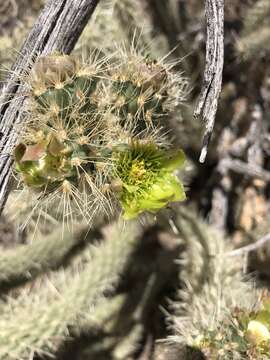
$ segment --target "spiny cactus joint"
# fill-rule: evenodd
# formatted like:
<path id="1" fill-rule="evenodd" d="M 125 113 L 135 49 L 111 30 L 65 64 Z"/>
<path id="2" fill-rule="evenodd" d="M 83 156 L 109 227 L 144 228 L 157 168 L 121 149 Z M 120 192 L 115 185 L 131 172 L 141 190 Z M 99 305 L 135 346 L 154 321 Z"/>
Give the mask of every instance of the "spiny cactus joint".
<path id="1" fill-rule="evenodd" d="M 170 90 L 176 84 L 172 81 L 173 71 L 170 66 L 150 60 L 133 49 L 130 53 L 122 50 L 121 62 L 106 68 L 107 59 L 100 58 L 100 54 L 92 56 L 91 63 L 83 62 L 72 56 L 59 54 L 54 54 L 38 58 L 27 80 L 30 88 L 29 103 L 29 121 L 14 154 L 16 170 L 25 186 L 36 195 L 39 203 L 55 212 L 55 217 L 62 217 L 65 221 L 78 215 L 89 221 L 97 209 L 110 213 L 119 204 L 125 212 L 125 218 L 132 218 L 145 211 L 156 212 L 171 201 L 181 201 L 185 199 L 183 185 L 174 173 L 184 162 L 184 152 L 172 149 L 165 143 L 160 123 L 153 120 L 164 117 L 169 110 L 169 103 L 175 95 L 170 95 Z"/>

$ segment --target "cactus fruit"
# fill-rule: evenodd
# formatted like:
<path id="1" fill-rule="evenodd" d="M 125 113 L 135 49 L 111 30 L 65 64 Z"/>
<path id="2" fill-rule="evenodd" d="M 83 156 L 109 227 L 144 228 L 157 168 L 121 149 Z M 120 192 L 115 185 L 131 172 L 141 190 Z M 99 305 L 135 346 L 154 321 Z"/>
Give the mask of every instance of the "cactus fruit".
<path id="1" fill-rule="evenodd" d="M 87 63 L 68 55 L 54 54 L 38 58 L 27 80 L 30 88 L 29 95 L 29 121 L 14 154 L 16 170 L 25 186 L 36 194 L 35 210 L 40 204 L 44 211 L 50 212 L 55 218 L 67 221 L 80 217 L 90 222 L 97 210 L 110 215 L 116 199 L 125 211 L 125 218 L 132 218 L 145 211 L 155 212 L 172 201 L 183 201 L 185 197 L 182 184 L 173 173 L 184 161 L 183 151 L 174 152 L 165 141 L 161 125 L 153 120 L 163 116 L 170 103 L 179 97 L 181 84 L 176 93 L 170 94 L 174 83 L 171 69 L 160 62 L 151 62 L 132 50 L 128 56 L 128 51 L 119 51 L 121 67 L 115 63 L 106 69 L 104 65 L 108 60 L 97 55 L 92 56 Z M 119 97 L 124 98 L 118 112 Z M 124 65 L 128 57 L 129 61 L 128 66 Z"/>

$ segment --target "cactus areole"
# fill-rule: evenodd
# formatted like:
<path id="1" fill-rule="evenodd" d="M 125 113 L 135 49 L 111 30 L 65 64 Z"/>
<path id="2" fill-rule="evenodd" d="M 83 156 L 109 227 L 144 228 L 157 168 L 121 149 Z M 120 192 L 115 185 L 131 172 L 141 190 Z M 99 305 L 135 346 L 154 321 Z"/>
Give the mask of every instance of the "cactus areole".
<path id="1" fill-rule="evenodd" d="M 161 65 L 151 62 L 147 58 L 125 64 L 113 73 L 101 68 L 105 61 L 100 61 L 97 57 L 94 61 L 87 63 L 83 62 L 70 55 L 54 54 L 38 59 L 29 77 L 30 94 L 29 121 L 14 154 L 16 170 L 22 183 L 31 191 L 42 194 L 43 199 L 50 196 L 55 192 L 69 198 L 70 202 L 82 211 L 93 203 L 101 201 L 111 203 L 112 199 L 117 200 L 124 212 L 124 218 L 131 219 L 146 211 L 155 213 L 171 202 L 185 200 L 184 186 L 174 172 L 184 165 L 185 156 L 182 150 L 168 149 L 155 139 L 160 127 L 159 121 L 153 121 L 163 114 L 163 105 L 168 95 L 167 87 L 168 73 Z M 106 120 L 114 116 L 116 132 Z M 103 99 L 104 88 L 108 97 Z"/>

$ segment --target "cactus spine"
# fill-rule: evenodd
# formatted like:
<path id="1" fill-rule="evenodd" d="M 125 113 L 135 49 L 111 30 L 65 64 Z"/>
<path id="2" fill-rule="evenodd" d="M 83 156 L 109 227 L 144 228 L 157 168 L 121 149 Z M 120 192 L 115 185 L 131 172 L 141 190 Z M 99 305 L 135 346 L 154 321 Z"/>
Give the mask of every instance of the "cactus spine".
<path id="1" fill-rule="evenodd" d="M 41 353 L 53 354 L 68 334 L 68 329 L 72 328 L 84 312 L 91 306 L 95 305 L 105 291 L 111 290 L 117 283 L 118 280 L 136 246 L 140 231 L 138 226 L 133 223 L 128 226 L 128 228 L 119 235 L 119 227 L 113 230 L 109 239 L 91 251 L 91 260 L 85 266 L 81 273 L 76 275 L 56 293 L 48 301 L 48 297 L 41 299 L 35 296 L 30 294 L 26 300 L 19 297 L 17 300 L 10 301 L 5 307 L 0 320 L 0 351 L 1 359 L 19 359 L 17 360 L 29 359 L 30 354 L 34 353 L 43 354 Z"/>
<path id="2" fill-rule="evenodd" d="M 165 126 L 166 115 L 182 100 L 185 95 L 183 89 L 185 82 L 184 78 L 179 79 L 176 75 L 171 72 L 173 65 L 169 65 L 162 61 L 157 61 L 141 54 L 134 48 L 130 52 L 124 51 L 122 55 L 124 60 L 114 72 L 112 77 L 113 81 L 112 91 L 115 96 L 112 97 L 115 109 L 123 124 L 129 119 L 136 123 L 138 131 L 142 131 L 149 127 Z"/>
<path id="3" fill-rule="evenodd" d="M 13 283 L 11 282 L 23 281 L 32 279 L 40 273 L 55 268 L 60 265 L 69 252 L 84 239 L 84 236 L 87 232 L 87 228 L 83 226 L 79 226 L 74 233 L 67 229 L 58 229 L 48 236 L 37 239 L 31 243 L 24 245 L 17 245 L 15 249 L 7 249 L 1 252 L 0 259 L 0 285 L 8 285 Z"/>
<path id="4" fill-rule="evenodd" d="M 175 329 L 175 334 L 170 340 L 183 346 L 187 345 L 194 349 L 199 349 L 208 359 L 269 359 L 270 350 L 269 295 L 261 297 L 254 289 L 252 283 L 243 280 L 238 264 L 234 259 L 226 255 L 226 240 L 218 233 L 209 229 L 207 225 L 196 218 L 194 214 L 180 209 L 176 221 L 179 231 L 187 246 L 187 253 L 181 263 L 185 268 L 180 274 L 180 279 L 187 285 L 179 292 L 180 302 L 175 302 L 173 321 Z"/>
<path id="5" fill-rule="evenodd" d="M 80 61 L 72 56 L 58 54 L 54 54 L 39 58 L 27 80 L 30 87 L 29 104 L 29 120 L 21 139 L 14 152 L 17 173 L 23 184 L 35 194 L 36 202 L 53 216 L 66 222 L 80 217 L 89 222 L 98 210 L 108 214 L 120 204 L 128 218 L 136 216 L 144 211 L 156 212 L 170 201 L 179 201 L 185 198 L 182 183 L 173 175 L 178 167 L 183 165 L 183 154 L 174 156 L 175 152 L 168 143 L 164 142 L 161 125 L 155 120 L 165 115 L 171 106 L 176 106 L 182 95 L 182 84 L 175 88 L 174 76 L 170 66 L 149 60 L 133 48 L 130 53 L 126 49 L 120 52 L 119 59 L 111 60 L 116 64 L 110 65 L 107 70 L 105 64 L 110 60 L 94 54 L 87 63 Z M 158 176 L 152 177 L 147 194 L 144 187 L 148 185 L 149 176 L 134 187 L 132 176 L 134 172 L 121 166 L 126 155 L 132 168 L 133 154 L 140 159 L 140 165 L 146 168 L 137 170 L 145 173 L 147 168 L 152 169 L 150 174 L 162 175 L 166 190 L 161 194 L 161 184 L 158 180 Z M 148 155 L 151 147 L 151 157 L 159 158 L 159 166 L 152 164 Z M 138 206 L 137 194 L 143 192 L 147 195 Z M 166 160 L 175 166 L 165 167 Z M 165 158 L 165 148 L 169 155 Z M 147 197 L 152 190 L 152 196 Z M 34 208 L 39 209 L 36 203 Z"/>

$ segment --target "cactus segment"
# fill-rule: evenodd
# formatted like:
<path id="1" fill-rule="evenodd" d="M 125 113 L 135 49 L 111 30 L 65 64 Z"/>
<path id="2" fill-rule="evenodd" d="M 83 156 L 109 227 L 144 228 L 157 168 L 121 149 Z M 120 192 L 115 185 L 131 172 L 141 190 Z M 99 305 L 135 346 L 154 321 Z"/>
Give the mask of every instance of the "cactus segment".
<path id="1" fill-rule="evenodd" d="M 221 355 L 228 360 L 237 358 L 254 359 L 269 359 L 270 351 L 270 311 L 269 300 L 263 300 L 259 305 L 258 309 L 252 310 L 235 308 L 230 315 L 226 317 L 216 330 L 207 331 L 194 341 L 194 346 L 199 348 L 205 353 L 211 355 L 211 358 L 219 358 Z"/>
<path id="2" fill-rule="evenodd" d="M 82 113 L 93 109 L 95 104 L 91 102 L 91 96 L 96 89 L 98 80 L 97 76 L 98 70 L 87 69 L 87 67 L 83 68 L 79 62 L 71 56 L 57 54 L 39 58 L 32 71 L 32 79 L 31 84 L 33 96 L 39 112 L 43 114 L 49 111 L 58 112 L 60 116 L 67 116 L 75 107 L 79 108 Z"/>
<path id="3" fill-rule="evenodd" d="M 114 105 L 115 111 L 120 117 L 124 124 L 126 117 L 131 117 L 137 122 L 138 130 L 142 130 L 146 128 L 150 125 L 165 112 L 163 106 L 167 98 L 168 74 L 167 76 L 166 68 L 154 61 L 150 61 L 147 57 L 140 58 L 137 54 L 127 59 L 113 75 L 113 81 Z"/>
<path id="4" fill-rule="evenodd" d="M 91 64 L 80 61 L 72 56 L 57 54 L 40 57 L 34 65 L 29 77 L 31 107 L 29 113 L 29 121 L 20 143 L 16 148 L 14 154 L 16 170 L 21 176 L 22 182 L 29 188 L 41 193 L 40 201 L 52 200 L 51 208 L 58 209 L 54 201 L 62 203 L 68 217 L 73 217 L 72 204 L 84 217 L 86 212 L 90 215 L 96 211 L 96 206 L 103 209 L 108 207 L 112 210 L 111 203 L 116 200 L 121 204 L 126 219 L 134 218 L 145 211 L 156 212 L 172 201 L 182 201 L 186 198 L 183 185 L 173 172 L 184 164 L 184 155 L 182 151 L 175 153 L 165 150 L 164 138 L 161 132 L 162 127 L 154 120 L 164 115 L 164 105 L 169 96 L 170 80 L 169 70 L 163 65 L 137 53 L 135 50 L 121 60 L 121 66 L 113 66 L 106 70 L 102 67 L 106 61 L 99 58 Z"/>

